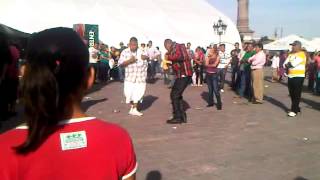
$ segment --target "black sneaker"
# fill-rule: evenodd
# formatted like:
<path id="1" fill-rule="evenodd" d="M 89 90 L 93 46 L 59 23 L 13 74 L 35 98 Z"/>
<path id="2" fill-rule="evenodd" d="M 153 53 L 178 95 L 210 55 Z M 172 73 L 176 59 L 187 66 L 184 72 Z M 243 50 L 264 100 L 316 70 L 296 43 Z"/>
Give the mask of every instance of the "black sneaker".
<path id="1" fill-rule="evenodd" d="M 167 120 L 167 124 L 179 124 L 183 123 L 183 120 L 180 118 L 173 118 L 169 120 Z"/>

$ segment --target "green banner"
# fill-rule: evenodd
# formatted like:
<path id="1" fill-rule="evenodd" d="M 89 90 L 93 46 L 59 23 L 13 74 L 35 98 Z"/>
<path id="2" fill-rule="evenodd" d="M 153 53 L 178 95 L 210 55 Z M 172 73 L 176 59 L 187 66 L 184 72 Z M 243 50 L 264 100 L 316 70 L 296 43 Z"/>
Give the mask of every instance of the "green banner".
<path id="1" fill-rule="evenodd" d="M 85 25 L 85 35 L 84 33 L 85 38 L 88 42 L 88 46 L 91 47 L 93 47 L 95 43 L 99 43 L 99 30 L 98 25 L 86 24 Z"/>

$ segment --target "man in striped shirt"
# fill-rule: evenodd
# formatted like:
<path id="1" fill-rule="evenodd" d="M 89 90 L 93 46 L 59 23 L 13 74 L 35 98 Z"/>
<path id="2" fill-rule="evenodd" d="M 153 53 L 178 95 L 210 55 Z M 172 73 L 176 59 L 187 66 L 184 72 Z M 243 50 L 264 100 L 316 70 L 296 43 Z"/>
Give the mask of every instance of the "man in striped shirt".
<path id="1" fill-rule="evenodd" d="M 219 81 L 219 85 L 221 92 L 224 92 L 224 87 L 225 79 L 227 71 L 228 66 L 230 63 L 231 59 L 231 55 L 225 51 L 225 44 L 221 44 L 219 47 L 220 51 L 219 52 L 220 62 L 218 66 L 219 72 L 218 70 Z"/>

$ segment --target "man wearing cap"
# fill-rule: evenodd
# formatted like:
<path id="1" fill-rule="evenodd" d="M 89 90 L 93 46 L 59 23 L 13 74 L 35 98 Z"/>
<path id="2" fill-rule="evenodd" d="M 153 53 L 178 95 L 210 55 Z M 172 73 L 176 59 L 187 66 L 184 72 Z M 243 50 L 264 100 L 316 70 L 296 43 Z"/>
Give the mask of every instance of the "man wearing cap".
<path id="1" fill-rule="evenodd" d="M 301 97 L 302 89 L 305 76 L 306 62 L 306 55 L 304 51 L 302 51 L 302 45 L 300 41 L 295 41 L 289 45 L 293 46 L 292 47 L 292 52 L 290 53 L 283 66 L 287 69 L 288 73 L 288 87 L 291 100 L 292 103 L 290 112 L 288 114 L 289 117 L 294 117 L 298 114 L 297 113 L 301 111 L 299 105 Z"/>

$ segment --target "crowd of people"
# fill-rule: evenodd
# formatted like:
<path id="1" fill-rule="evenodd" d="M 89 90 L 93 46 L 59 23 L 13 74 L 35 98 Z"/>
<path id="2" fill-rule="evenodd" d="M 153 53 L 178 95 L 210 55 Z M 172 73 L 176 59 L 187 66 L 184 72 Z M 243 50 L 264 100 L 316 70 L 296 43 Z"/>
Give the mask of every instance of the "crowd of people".
<path id="1" fill-rule="evenodd" d="M 272 82 L 282 81 L 286 75 L 288 79 L 288 88 L 292 105 L 287 115 L 292 118 L 302 111 L 299 106 L 303 84 L 306 75 L 309 80 L 309 88 L 316 93 L 320 93 L 320 52 L 310 54 L 303 50 L 301 42 L 295 40 L 292 44 L 292 51 L 288 52 L 274 53 L 273 58 L 265 52 L 261 43 L 247 42 L 240 48 L 240 43 L 235 43 L 234 48 L 230 53 L 226 51 L 226 44 L 212 44 L 206 48 L 197 47 L 193 51 L 191 43 L 179 43 L 169 39 L 164 40 L 164 46 L 167 52 L 162 52 L 149 41 L 147 45 L 142 42 L 139 46 L 138 38 L 131 37 L 127 46 L 120 42 L 120 49 L 101 43 L 89 48 L 72 29 L 64 28 L 53 28 L 33 34 L 29 42 L 24 63 L 19 74 L 19 59 L 24 58 L 19 52 L 18 47 L 8 43 L 5 37 L 1 34 L 0 38 L 1 52 L 0 72 L 1 120 L 6 118 L 15 111 L 15 106 L 18 94 L 24 107 L 23 116 L 25 124 L 0 136 L 0 153 L 4 159 L 0 163 L 0 177 L 5 180 L 14 179 L 44 179 L 85 179 L 90 174 L 91 179 L 117 179 L 134 180 L 137 164 L 134 150 L 130 137 L 126 131 L 117 126 L 86 115 L 81 108 L 81 102 L 86 91 L 91 88 L 93 84 L 117 80 L 123 83 L 123 91 L 126 101 L 130 106 L 129 115 L 142 117 L 143 113 L 139 111 L 139 104 L 142 103 L 148 82 L 154 82 L 161 74 L 166 85 L 171 89 L 170 96 L 172 107 L 172 118 L 167 120 L 167 124 L 179 124 L 189 122 L 183 104 L 183 93 L 190 84 L 195 87 L 202 87 L 206 82 L 208 90 L 207 108 L 216 106 L 217 110 L 222 110 L 223 104 L 221 97 L 225 90 L 227 73 L 231 71 L 231 80 L 230 87 L 237 94 L 236 98 L 246 99 L 254 104 L 263 104 L 264 90 L 264 69 L 270 58 L 273 71 Z M 81 169 L 86 166 L 86 170 L 75 173 L 68 171 L 60 171 L 60 169 Z M 49 156 L 42 156 L 50 151 Z M 17 90 L 20 80 L 20 91 Z"/>

